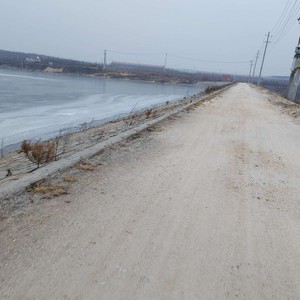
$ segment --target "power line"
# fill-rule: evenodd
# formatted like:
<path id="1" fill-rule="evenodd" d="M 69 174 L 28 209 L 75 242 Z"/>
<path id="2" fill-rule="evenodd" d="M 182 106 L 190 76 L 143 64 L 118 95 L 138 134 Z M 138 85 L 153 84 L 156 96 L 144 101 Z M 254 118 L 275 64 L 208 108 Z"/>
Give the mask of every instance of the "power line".
<path id="1" fill-rule="evenodd" d="M 289 9 L 288 15 L 287 15 L 283 24 L 281 27 L 282 28 L 278 28 L 278 32 L 276 32 L 276 34 L 277 36 L 281 34 L 283 30 L 287 27 L 291 20 L 293 14 L 295 13 L 296 7 L 298 0 L 294 0 L 294 3 L 293 4 Z"/>
<path id="2" fill-rule="evenodd" d="M 164 53 L 140 53 L 128 52 L 124 52 L 112 50 L 107 50 L 108 52 L 118 54 L 126 55 L 141 56 L 161 56 L 166 54 Z"/>
<path id="3" fill-rule="evenodd" d="M 206 60 L 188 57 L 176 55 L 174 54 L 168 54 L 167 56 L 170 57 L 171 57 L 184 60 L 194 61 L 206 63 L 213 63 L 232 64 L 247 64 L 250 62 L 248 61 L 220 61 Z M 166 53 L 145 53 L 129 52 L 125 52 L 113 50 L 107 50 L 107 52 L 124 55 L 137 56 L 164 56 L 166 60 L 166 58 Z"/>
<path id="4" fill-rule="evenodd" d="M 292 0 L 288 0 L 283 11 L 280 16 L 280 17 L 276 23 L 271 31 L 275 37 L 277 35 L 280 29 L 280 27 L 285 18 L 285 15 L 289 9 L 291 4 L 292 4 Z"/>
<path id="5" fill-rule="evenodd" d="M 277 39 L 275 43 L 275 45 L 283 38 L 286 36 L 286 35 L 295 24 L 298 14 L 299 16 L 300 10 L 300 3 L 299 3 L 296 9 L 296 10 L 292 16 L 290 21 L 291 22 L 287 23 L 285 31 L 284 28 L 281 33 Z"/>
<path id="6" fill-rule="evenodd" d="M 275 31 L 275 37 L 276 39 L 271 49 L 269 50 L 273 50 L 273 49 L 290 30 L 295 23 L 296 19 L 296 18 L 300 12 L 300 3 L 297 4 L 298 0 L 294 0 L 294 1 L 293 5 L 289 8 L 289 11 L 287 16 L 281 26 L 281 28 L 278 27 L 277 31 Z M 292 4 L 292 2 L 289 3 Z"/>
<path id="7" fill-rule="evenodd" d="M 292 23 L 285 32 L 280 35 L 281 36 L 276 39 L 278 40 L 275 40 L 275 41 L 269 51 L 270 51 L 270 52 L 274 50 L 275 47 L 276 49 L 276 46 L 287 34 L 290 30 L 295 24 L 296 23 Z M 295 21 L 296 21 L 295 17 L 294 20 Z"/>
<path id="8" fill-rule="evenodd" d="M 283 27 L 281 31 L 281 32 L 278 33 L 279 36 L 283 33 L 285 29 L 289 27 L 291 23 L 292 24 L 295 20 L 295 17 L 298 15 L 300 6 L 300 4 L 299 2 L 297 6 L 293 6 L 293 8 L 290 14 L 289 13 L 289 18 Z"/>
<path id="9" fill-rule="evenodd" d="M 230 64 L 247 64 L 250 62 L 248 61 L 221 61 L 205 60 L 199 59 L 187 57 L 175 55 L 173 55 L 171 53 L 170 57 L 172 57 L 180 59 L 194 61 L 208 63 L 213 63 Z"/>

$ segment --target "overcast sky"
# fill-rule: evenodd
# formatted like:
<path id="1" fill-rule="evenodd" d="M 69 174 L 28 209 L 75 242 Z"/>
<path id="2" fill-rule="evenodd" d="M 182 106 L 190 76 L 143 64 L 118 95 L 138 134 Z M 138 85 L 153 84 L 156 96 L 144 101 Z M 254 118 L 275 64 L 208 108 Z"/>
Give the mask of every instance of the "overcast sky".
<path id="1" fill-rule="evenodd" d="M 119 54 L 108 51 L 108 62 L 115 61 L 142 62 L 159 65 L 164 65 L 164 53 L 168 53 L 168 67 L 186 68 L 207 71 L 248 74 L 250 63 L 220 63 L 215 61 L 234 62 L 247 62 L 254 58 L 257 51 L 261 47 L 266 33 L 272 30 L 284 10 L 287 3 L 293 10 L 294 16 L 286 14 L 286 19 L 297 19 L 300 4 L 300 0 L 154 0 L 17 0 L 0 0 L 0 49 L 37 53 L 89 61 L 103 61 L 103 50 L 107 49 L 119 52 L 148 54 L 150 55 L 137 55 Z M 289 75 L 295 48 L 300 32 L 300 25 L 296 22 L 285 36 L 274 46 L 276 39 L 275 35 L 266 59 L 264 75 Z"/>

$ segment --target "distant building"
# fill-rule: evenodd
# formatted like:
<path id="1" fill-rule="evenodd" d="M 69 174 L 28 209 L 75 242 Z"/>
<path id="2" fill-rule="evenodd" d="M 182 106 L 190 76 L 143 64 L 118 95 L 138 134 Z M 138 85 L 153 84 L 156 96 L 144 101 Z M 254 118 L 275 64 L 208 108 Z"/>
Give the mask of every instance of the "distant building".
<path id="1" fill-rule="evenodd" d="M 39 56 L 35 56 L 37 57 L 26 57 L 25 61 L 28 62 L 32 63 L 37 62 L 41 62 L 41 60 Z"/>

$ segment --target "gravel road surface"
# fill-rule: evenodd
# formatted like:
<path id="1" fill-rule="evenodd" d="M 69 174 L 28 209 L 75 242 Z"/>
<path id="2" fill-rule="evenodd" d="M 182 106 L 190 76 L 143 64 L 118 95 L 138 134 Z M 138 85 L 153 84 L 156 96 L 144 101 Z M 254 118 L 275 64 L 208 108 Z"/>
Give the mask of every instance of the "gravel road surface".
<path id="1" fill-rule="evenodd" d="M 93 163 L 98 166 L 94 171 L 83 173 L 72 186 L 67 195 L 30 205 L 26 210 L 0 222 L 0 299 L 106 299 L 111 300 L 156 299 L 213 299 L 300 299 L 300 123 L 271 102 L 272 94 L 246 84 L 238 84 L 214 99 L 181 116 L 164 122 L 160 127 L 129 142 L 94 158 Z"/>

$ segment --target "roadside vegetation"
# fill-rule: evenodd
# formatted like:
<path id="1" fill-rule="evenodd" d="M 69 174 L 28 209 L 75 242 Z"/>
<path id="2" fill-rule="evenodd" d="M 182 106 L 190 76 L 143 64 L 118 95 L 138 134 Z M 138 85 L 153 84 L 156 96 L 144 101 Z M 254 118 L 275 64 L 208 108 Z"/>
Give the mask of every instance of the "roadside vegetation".
<path id="1" fill-rule="evenodd" d="M 56 160 L 57 156 L 57 144 L 55 141 L 51 141 L 41 142 L 42 141 L 35 142 L 24 140 L 21 146 L 21 150 L 25 155 L 32 163 L 36 164 L 36 168 L 31 171 L 33 171 L 37 169 L 42 165 L 40 164 L 45 164 Z"/>

